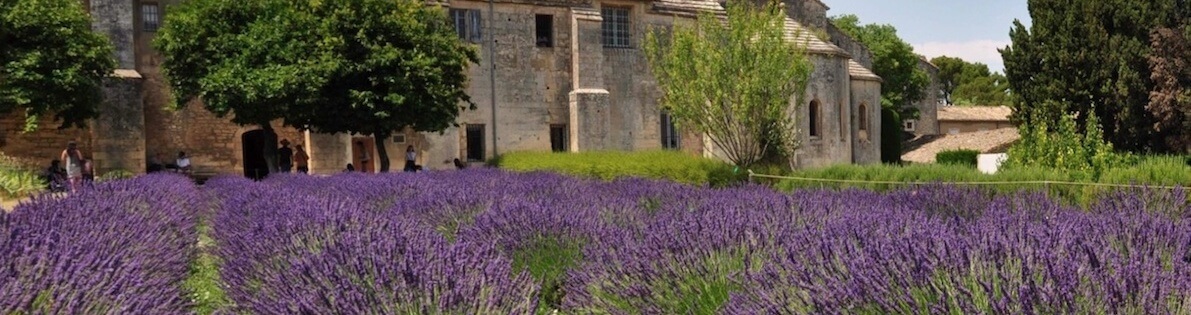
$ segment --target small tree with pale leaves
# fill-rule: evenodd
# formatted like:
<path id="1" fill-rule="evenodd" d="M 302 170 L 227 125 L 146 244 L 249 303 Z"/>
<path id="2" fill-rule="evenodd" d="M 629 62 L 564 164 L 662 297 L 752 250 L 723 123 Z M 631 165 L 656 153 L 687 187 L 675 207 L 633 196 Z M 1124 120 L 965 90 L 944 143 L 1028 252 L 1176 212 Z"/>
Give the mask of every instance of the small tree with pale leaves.
<path id="1" fill-rule="evenodd" d="M 673 117 L 678 125 L 704 134 L 721 150 L 726 158 L 736 165 L 747 166 L 778 153 L 789 157 L 798 146 L 794 115 L 797 106 L 791 104 L 790 97 L 804 93 L 812 67 L 805 53 L 805 44 L 789 40 L 785 31 L 785 16 L 780 6 L 771 4 L 760 6 L 747 2 L 730 2 L 727 7 L 727 19 L 707 12 L 700 14 L 693 24 L 675 26 L 669 33 L 655 28 L 646 34 L 645 49 L 650 67 L 662 92 L 661 107 Z"/>

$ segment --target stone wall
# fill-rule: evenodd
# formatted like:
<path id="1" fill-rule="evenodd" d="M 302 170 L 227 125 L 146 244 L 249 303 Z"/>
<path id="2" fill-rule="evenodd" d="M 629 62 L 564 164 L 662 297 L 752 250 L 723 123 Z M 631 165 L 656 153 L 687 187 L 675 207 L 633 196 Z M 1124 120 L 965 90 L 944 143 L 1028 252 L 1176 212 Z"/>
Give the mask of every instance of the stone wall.
<path id="1" fill-rule="evenodd" d="M 146 164 L 144 122 L 144 107 L 141 101 L 141 77 L 115 77 L 105 79 L 103 88 L 104 100 L 99 109 L 99 116 L 91 121 L 94 174 L 104 174 L 113 170 L 122 170 L 136 173 L 143 172 Z"/>
<path id="2" fill-rule="evenodd" d="M 879 81 L 863 80 L 851 80 L 851 97 L 854 113 L 852 120 L 857 127 L 853 129 L 853 163 L 860 164 L 867 164 L 880 163 L 881 98 Z M 864 115 L 866 124 L 862 129 L 860 115 Z M 860 111 L 863 104 L 864 111 Z"/>
<path id="3" fill-rule="evenodd" d="M 826 30 L 829 24 L 826 13 L 829 8 L 822 2 L 818 0 L 783 0 L 787 14 L 803 25 L 814 30 Z"/>
<path id="4" fill-rule="evenodd" d="M 973 132 L 992 130 L 1003 128 L 1014 128 L 1014 125 L 1007 121 L 998 122 L 996 121 L 939 121 L 939 128 L 940 134 L 949 134 Z"/>
<path id="5" fill-rule="evenodd" d="M 91 142 L 92 137 L 89 129 L 57 129 L 61 122 L 55 122 L 52 114 L 40 117 L 37 131 L 27 133 L 23 131 L 25 121 L 22 113 L 13 113 L 0 117 L 0 150 L 4 155 L 36 161 L 40 164 L 48 166 L 50 160 L 58 159 L 69 141 L 74 141 L 78 143 L 85 157 L 90 156 L 93 152 Z"/>
<path id="6" fill-rule="evenodd" d="M 814 66 L 806 92 L 802 99 L 795 99 L 797 109 L 800 133 L 801 147 L 796 154 L 795 165 L 801 168 L 812 168 L 853 161 L 852 153 L 851 118 L 850 80 L 847 70 L 847 59 L 833 56 L 811 55 L 810 59 Z M 810 105 L 813 100 L 820 104 L 819 119 L 819 136 L 811 137 L 809 118 Z"/>
<path id="7" fill-rule="evenodd" d="M 826 30 L 830 38 L 832 43 L 844 50 L 851 56 L 851 58 L 866 68 L 873 69 L 873 56 L 870 50 L 863 44 L 847 35 L 841 30 L 832 24 L 828 23 Z"/>
<path id="8" fill-rule="evenodd" d="M 921 135 L 936 135 L 941 133 L 937 116 L 939 98 L 939 92 L 941 89 L 941 83 L 938 75 L 939 69 L 923 58 L 919 58 L 918 68 L 926 72 L 930 80 L 923 94 L 923 99 L 911 105 L 918 109 L 919 114 L 916 120 L 916 128 L 913 133 Z"/>

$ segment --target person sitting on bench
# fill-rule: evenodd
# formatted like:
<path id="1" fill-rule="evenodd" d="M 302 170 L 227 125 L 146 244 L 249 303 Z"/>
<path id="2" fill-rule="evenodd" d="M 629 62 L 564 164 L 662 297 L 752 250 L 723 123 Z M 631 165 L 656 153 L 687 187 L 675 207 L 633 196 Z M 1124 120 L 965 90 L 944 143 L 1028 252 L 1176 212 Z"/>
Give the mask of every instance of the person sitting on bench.
<path id="1" fill-rule="evenodd" d="M 176 164 L 178 172 L 186 174 L 190 174 L 192 170 L 191 166 L 191 162 L 189 158 L 184 151 L 179 151 L 177 161 L 176 159 Z"/>

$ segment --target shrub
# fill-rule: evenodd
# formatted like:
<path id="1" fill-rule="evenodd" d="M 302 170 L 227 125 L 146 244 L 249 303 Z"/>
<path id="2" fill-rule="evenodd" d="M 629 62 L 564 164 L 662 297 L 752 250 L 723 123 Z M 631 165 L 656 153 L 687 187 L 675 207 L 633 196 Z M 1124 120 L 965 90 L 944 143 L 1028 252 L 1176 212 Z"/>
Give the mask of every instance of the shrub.
<path id="1" fill-rule="evenodd" d="M 131 178 L 136 175 L 131 172 L 126 170 L 119 169 L 113 170 L 106 173 L 95 179 L 100 182 L 122 179 L 126 179 Z"/>
<path id="2" fill-rule="evenodd" d="M 0 199 L 11 199 L 27 197 L 37 193 L 45 189 L 46 183 L 40 174 L 34 163 L 0 154 Z"/>
<path id="3" fill-rule="evenodd" d="M 936 155 L 936 162 L 940 164 L 949 164 L 964 165 L 974 167 L 977 165 L 977 160 L 980 153 L 978 150 L 960 149 L 958 150 L 949 150 L 938 152 Z"/>
<path id="4" fill-rule="evenodd" d="M 678 151 L 661 150 L 656 151 L 621 152 L 617 151 L 569 153 L 537 152 L 515 152 L 505 154 L 495 161 L 500 168 L 521 172 L 532 171 L 549 171 L 563 174 L 608 180 L 629 177 L 636 177 L 654 179 L 665 179 L 688 184 L 721 186 L 735 183 L 747 178 L 747 173 L 723 162 L 694 156 Z"/>
<path id="5" fill-rule="evenodd" d="M 1093 181 L 1110 168 L 1123 167 L 1136 162 L 1136 158 L 1126 153 L 1116 153 L 1111 144 L 1105 141 L 1096 115 L 1088 115 L 1083 133 L 1078 131 L 1073 116 L 1063 115 L 1056 126 L 1049 126 L 1044 120 L 1037 117 L 1031 117 L 1030 122 L 1021 124 L 1018 128 L 1022 138 L 1008 149 L 1008 158 L 1002 168 L 1010 168 L 1026 166 L 1051 168 L 1089 173 Z"/>
<path id="6" fill-rule="evenodd" d="M 880 149 L 882 163 L 901 163 L 902 147 L 902 132 L 903 134 L 902 120 L 896 110 L 889 107 L 883 106 L 881 112 L 881 133 L 880 137 L 881 144 Z"/>
<path id="7" fill-rule="evenodd" d="M 0 260 L 4 265 L 0 280 L 0 314 L 189 314 L 189 303 L 180 285 L 188 275 L 188 263 L 194 256 L 191 247 L 197 236 L 194 226 L 197 211 L 191 206 L 200 204 L 201 196 L 194 185 L 182 177 L 159 175 L 134 180 L 99 184 L 61 198 L 44 196 L 20 205 L 11 213 L 0 212 Z"/>

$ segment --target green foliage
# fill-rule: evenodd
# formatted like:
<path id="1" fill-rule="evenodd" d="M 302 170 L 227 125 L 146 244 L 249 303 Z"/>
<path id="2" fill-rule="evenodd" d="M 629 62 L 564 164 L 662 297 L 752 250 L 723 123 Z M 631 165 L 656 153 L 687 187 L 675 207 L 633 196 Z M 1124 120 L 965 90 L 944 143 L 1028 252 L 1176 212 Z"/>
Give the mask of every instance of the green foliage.
<path id="1" fill-rule="evenodd" d="M 862 25 L 858 17 L 854 15 L 843 15 L 830 18 L 831 22 L 846 34 L 864 44 L 873 54 L 873 72 L 884 80 L 881 86 L 882 94 L 882 106 L 897 109 L 901 117 L 906 118 L 917 117 L 917 112 L 911 104 L 924 98 L 928 92 L 926 88 L 930 81 L 926 72 L 918 68 L 920 57 L 914 53 L 912 46 L 907 43 L 898 36 L 894 27 L 887 24 L 882 25 L 872 24 Z"/>
<path id="2" fill-rule="evenodd" d="M 940 164 L 951 164 L 968 166 L 973 167 L 977 167 L 977 161 L 980 151 L 976 150 L 959 149 L 957 150 L 949 150 L 938 152 L 936 155 L 936 162 Z"/>
<path id="3" fill-rule="evenodd" d="M 880 149 L 881 159 L 882 163 L 891 163 L 896 164 L 902 162 L 901 158 L 902 152 L 902 141 L 903 129 L 901 116 L 896 110 L 886 107 L 882 107 L 881 112 L 881 145 Z"/>
<path id="4" fill-rule="evenodd" d="M 916 164 L 903 166 L 891 165 L 842 165 L 825 168 L 795 171 L 787 175 L 794 177 L 830 180 L 826 181 L 791 179 L 781 181 L 774 186 L 780 190 L 808 189 L 845 189 L 852 188 L 884 191 L 909 187 L 922 183 L 956 183 L 1019 182 L 1011 184 L 990 184 L 974 186 L 987 190 L 991 193 L 1010 193 L 1022 190 L 1040 191 L 1075 204 L 1086 204 L 1101 196 L 1128 188 L 1081 185 L 1077 183 L 1096 183 L 1130 185 L 1151 185 L 1191 187 L 1191 166 L 1186 163 L 1187 156 L 1155 156 L 1140 158 L 1136 164 L 1124 164 L 1105 170 L 1102 175 L 1094 180 L 1090 170 L 1076 170 L 1068 171 L 1047 167 L 1029 167 L 1003 168 L 995 174 L 984 174 L 968 166 L 952 164 Z M 1056 182 L 1072 182 L 1078 184 L 1064 184 Z"/>
<path id="5" fill-rule="evenodd" d="M 1011 105 L 1011 96 L 1008 81 L 1002 74 L 990 72 L 986 64 L 968 62 L 956 57 L 940 56 L 929 61 L 939 68 L 939 78 L 943 88 L 942 93 L 949 104 L 964 105 Z"/>
<path id="6" fill-rule="evenodd" d="M 750 2 L 729 2 L 727 8 L 727 23 L 708 12 L 701 13 L 693 26 L 677 25 L 666 34 L 666 30 L 654 29 L 646 34 L 644 50 L 662 93 L 660 104 L 682 127 L 690 128 L 709 137 L 728 159 L 737 165 L 750 165 L 777 153 L 789 156 L 797 146 L 797 130 L 793 121 L 795 106 L 789 105 L 790 95 L 800 95 L 805 89 L 812 67 L 800 44 L 786 40 L 784 14 L 771 4 L 759 7 Z"/>
<path id="7" fill-rule="evenodd" d="M 197 245 L 199 252 L 190 266 L 190 275 L 182 285 L 194 305 L 194 313 L 202 315 L 212 314 L 230 305 L 230 301 L 222 287 L 219 272 L 220 259 L 214 252 L 214 239 L 211 238 L 210 213 L 205 213 L 197 227 L 199 235 Z"/>
<path id="8" fill-rule="evenodd" d="M 1191 34 L 1191 23 L 1188 23 L 1183 34 L 1176 29 L 1160 28 L 1152 32 L 1152 53 L 1149 59 L 1151 78 L 1155 84 L 1146 108 L 1155 118 L 1154 128 L 1157 136 L 1173 152 L 1191 153 L 1191 61 Z"/>
<path id="9" fill-rule="evenodd" d="M 1191 2 L 1176 0 L 1139 1 L 1117 0 L 1093 1 L 1029 0 L 1031 26 L 1027 28 L 1016 20 L 1010 34 L 1012 45 L 1001 50 L 1005 63 L 1005 71 L 1013 91 L 1019 99 L 1015 106 L 1015 120 L 1020 122 L 1029 119 L 1022 116 L 1034 109 L 1041 111 L 1041 118 L 1049 125 L 1057 125 L 1062 115 L 1076 115 L 1081 122 L 1091 116 L 1098 116 L 1106 139 L 1116 147 L 1130 152 L 1155 151 L 1173 151 L 1154 135 L 1154 119 L 1146 110 L 1151 92 L 1155 90 L 1147 58 L 1151 54 L 1150 35 L 1156 28 L 1184 23 L 1191 14 Z"/>
<path id="10" fill-rule="evenodd" d="M 1058 126 L 1050 127 L 1043 119 L 1035 119 L 1033 124 L 1019 126 L 1020 140 L 1008 149 L 1008 160 L 1004 162 L 1003 168 L 1012 168 L 1024 166 L 1050 168 L 1076 172 L 1091 175 L 1087 180 L 1094 180 L 1109 168 L 1124 166 L 1135 162 L 1135 158 L 1128 154 L 1115 153 L 1111 144 L 1104 141 L 1099 126 L 1098 119 L 1094 116 L 1089 117 L 1082 133 L 1078 131 L 1073 117 L 1065 115 L 1059 119 Z"/>
<path id="11" fill-rule="evenodd" d="M 46 183 L 37 170 L 28 163 L 0 154 L 0 199 L 14 199 L 27 197 L 45 190 Z"/>
<path id="12" fill-rule="evenodd" d="M 502 155 L 498 163 L 500 168 L 516 171 L 549 171 L 563 174 L 608 180 L 629 177 L 672 180 L 678 182 L 699 185 L 711 184 L 713 186 L 731 185 L 746 178 L 746 172 L 736 169 L 732 165 L 718 161 L 692 156 L 683 152 L 661 150 L 657 151 L 622 152 L 617 151 L 603 152 L 561 153 L 547 152 L 515 152 Z"/>
<path id="13" fill-rule="evenodd" d="M 548 314 L 553 309 L 560 309 L 565 293 L 562 289 L 568 271 L 582 260 L 582 253 L 581 242 L 567 241 L 563 238 L 542 236 L 537 239 L 529 241 L 528 246 L 514 251 L 512 255 L 512 269 L 515 275 L 527 270 L 531 275 L 542 286 L 538 314 Z"/>
<path id="14" fill-rule="evenodd" d="M 132 178 L 136 175 L 129 171 L 120 169 L 116 169 L 108 172 L 95 179 L 100 182 L 115 180 Z"/>
<path id="15" fill-rule="evenodd" d="M 344 132 L 373 135 L 381 141 L 393 132 L 409 127 L 416 131 L 441 131 L 451 126 L 470 98 L 464 92 L 468 66 L 478 60 L 475 48 L 459 40 L 445 12 L 439 7 L 412 0 L 289 1 L 275 0 L 247 1 L 189 0 L 171 7 L 153 44 L 163 54 L 162 68 L 169 80 L 178 107 L 200 99 L 207 109 L 221 117 L 231 114 L 233 123 L 268 127 L 271 121 L 281 119 L 285 124 L 324 133 Z M 387 153 L 378 140 L 378 153 L 382 171 L 388 170 Z"/>
<path id="16" fill-rule="evenodd" d="M 85 120 L 97 116 L 97 107 L 102 101 L 102 80 L 112 72 L 116 65 L 113 59 L 113 48 L 106 37 L 92 30 L 89 16 L 79 0 L 0 0 L 0 81 L 0 115 L 20 111 L 26 118 L 25 131 L 36 130 L 39 116 L 55 114 L 55 121 L 62 121 L 61 127 L 84 127 Z"/>

